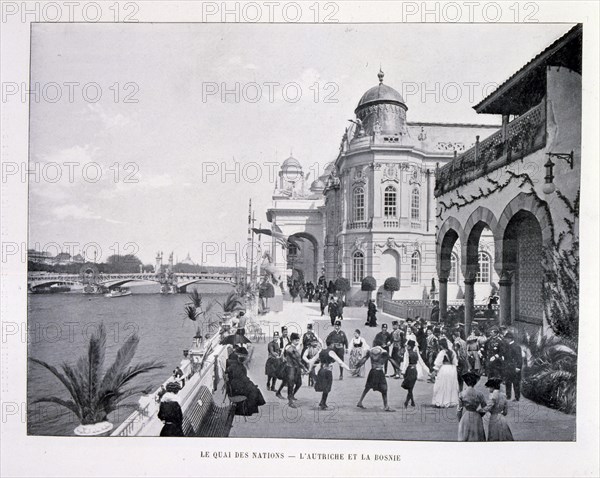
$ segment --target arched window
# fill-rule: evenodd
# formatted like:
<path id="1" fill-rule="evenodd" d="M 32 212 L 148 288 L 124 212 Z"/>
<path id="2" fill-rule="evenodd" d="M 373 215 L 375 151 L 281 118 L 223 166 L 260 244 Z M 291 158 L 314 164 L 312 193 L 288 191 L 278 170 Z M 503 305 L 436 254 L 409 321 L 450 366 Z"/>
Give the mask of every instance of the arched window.
<path id="1" fill-rule="evenodd" d="M 450 258 L 451 266 L 448 279 L 448 282 L 452 283 L 456 283 L 458 278 L 458 258 L 456 254 L 452 253 Z"/>
<path id="2" fill-rule="evenodd" d="M 420 221 L 420 194 L 418 188 L 414 188 L 411 194 L 411 221 Z"/>
<path id="3" fill-rule="evenodd" d="M 364 254 L 360 251 L 356 251 L 353 255 L 353 262 L 352 277 L 354 283 L 360 283 L 364 277 Z"/>
<path id="4" fill-rule="evenodd" d="M 476 278 L 476 282 L 489 283 L 491 279 L 490 275 L 491 265 L 491 261 L 490 257 L 487 253 L 483 252 L 479 252 L 478 256 L 478 260 L 479 268 Z"/>
<path id="5" fill-rule="evenodd" d="M 385 188 L 384 195 L 384 217 L 397 217 L 397 192 L 395 186 L 390 185 Z"/>
<path id="6" fill-rule="evenodd" d="M 354 189 L 353 196 L 353 218 L 354 222 L 365 221 L 365 195 L 363 187 L 358 187 Z"/>
<path id="7" fill-rule="evenodd" d="M 411 260 L 411 283 L 415 284 L 420 283 L 421 263 L 420 256 L 419 252 L 415 251 L 412 255 Z"/>

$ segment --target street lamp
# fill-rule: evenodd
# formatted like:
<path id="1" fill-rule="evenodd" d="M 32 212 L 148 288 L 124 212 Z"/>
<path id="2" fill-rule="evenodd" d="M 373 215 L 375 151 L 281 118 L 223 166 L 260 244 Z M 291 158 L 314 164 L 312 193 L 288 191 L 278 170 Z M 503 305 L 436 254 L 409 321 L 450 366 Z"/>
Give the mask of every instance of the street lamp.
<path id="1" fill-rule="evenodd" d="M 545 194 L 552 194 L 556 189 L 556 188 L 553 182 L 554 177 L 553 173 L 553 169 L 555 165 L 551 158 L 556 158 L 566 160 L 572 170 L 574 166 L 574 154 L 572 150 L 570 153 L 551 153 L 553 152 L 546 153 L 548 157 L 548 161 L 543 165 L 546 169 L 545 183 L 542 189 Z"/>

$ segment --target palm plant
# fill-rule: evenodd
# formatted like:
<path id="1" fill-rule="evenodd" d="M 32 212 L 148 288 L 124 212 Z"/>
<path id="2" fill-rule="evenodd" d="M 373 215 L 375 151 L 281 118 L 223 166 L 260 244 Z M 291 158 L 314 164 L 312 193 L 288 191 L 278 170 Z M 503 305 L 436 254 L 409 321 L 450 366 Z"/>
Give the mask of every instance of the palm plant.
<path id="1" fill-rule="evenodd" d="M 523 393 L 527 398 L 567 413 L 576 413 L 577 346 L 574 341 L 553 335 L 544 335 L 540 332 L 535 335 L 525 334 L 522 343 L 524 347 L 526 358 L 523 373 Z"/>
<path id="2" fill-rule="evenodd" d="M 218 302 L 221 306 L 224 313 L 231 313 L 245 309 L 243 299 L 235 292 L 231 292 L 226 298 L 223 303 Z"/>
<path id="3" fill-rule="evenodd" d="M 28 359 L 45 368 L 57 377 L 70 394 L 70 400 L 52 396 L 39 399 L 33 403 L 47 402 L 54 403 L 69 409 L 76 415 L 82 425 L 89 425 L 107 421 L 108 415 L 120 406 L 135 408 L 135 405 L 121 404 L 126 398 L 139 394 L 147 394 L 151 392 L 151 386 L 132 386 L 131 382 L 139 376 L 153 370 L 163 368 L 164 364 L 154 361 L 146 361 L 130 366 L 140 340 L 136 333 L 130 336 L 120 348 L 114 361 L 105 372 L 103 368 L 106 346 L 106 331 L 103 323 L 96 332 L 91 336 L 88 346 L 87 354 L 79 358 L 75 366 L 69 364 L 65 362 L 61 366 L 62 371 L 43 361 L 32 357 Z"/>

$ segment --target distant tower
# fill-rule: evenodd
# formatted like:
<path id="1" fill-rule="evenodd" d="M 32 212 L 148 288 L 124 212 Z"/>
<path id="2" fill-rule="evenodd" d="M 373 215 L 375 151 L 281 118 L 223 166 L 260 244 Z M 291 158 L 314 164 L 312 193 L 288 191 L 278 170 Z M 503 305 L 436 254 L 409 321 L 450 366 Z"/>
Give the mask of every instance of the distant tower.
<path id="1" fill-rule="evenodd" d="M 162 264 L 162 254 L 161 252 L 157 252 L 156 259 L 155 273 L 157 273 L 161 272 Z"/>

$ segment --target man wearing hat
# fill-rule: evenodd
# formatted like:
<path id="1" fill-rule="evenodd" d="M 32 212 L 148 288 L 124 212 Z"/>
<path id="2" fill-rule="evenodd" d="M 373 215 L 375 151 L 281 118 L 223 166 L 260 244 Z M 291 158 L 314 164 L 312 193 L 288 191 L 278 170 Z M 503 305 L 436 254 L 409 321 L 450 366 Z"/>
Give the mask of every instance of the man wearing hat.
<path id="1" fill-rule="evenodd" d="M 520 388 L 522 364 L 523 363 L 521 347 L 515 342 L 513 333 L 509 331 L 505 335 L 506 347 L 505 364 L 504 362 L 505 372 L 504 374 L 506 387 L 506 396 L 508 400 L 511 400 L 512 390 L 514 387 L 515 401 L 519 401 L 520 397 Z"/>
<path id="2" fill-rule="evenodd" d="M 433 327 L 429 326 L 427 330 L 426 348 L 427 352 L 427 364 L 431 370 L 433 369 L 434 363 L 437 356 L 440 350 L 439 346 L 439 342 L 440 330 L 438 327 Z"/>
<path id="3" fill-rule="evenodd" d="M 347 352 L 349 343 L 346 334 L 341 329 L 341 321 L 337 319 L 334 323 L 334 330 L 327 336 L 326 341 L 326 346 L 331 347 L 342 361 L 344 361 L 344 354 Z M 340 374 L 339 379 L 343 381 L 343 369 L 340 365 Z"/>
<path id="4" fill-rule="evenodd" d="M 303 356 L 306 350 L 312 342 L 316 340 L 317 342 L 322 343 L 320 339 L 316 335 L 313 330 L 313 324 L 309 322 L 307 325 L 307 331 L 303 334 L 302 339 L 302 345 L 301 356 Z"/>
<path id="5" fill-rule="evenodd" d="M 267 390 L 274 391 L 277 379 L 277 371 L 280 365 L 280 361 L 281 349 L 279 343 L 280 335 L 278 331 L 274 331 L 272 339 L 268 345 L 268 357 L 265 366 L 265 373 L 267 376 Z"/>
<path id="6" fill-rule="evenodd" d="M 392 340 L 391 349 L 391 358 L 397 363 L 401 366 L 401 363 L 403 359 L 405 350 L 405 334 L 401 328 L 400 330 L 399 322 L 395 319 L 392 323 L 391 342 Z M 400 368 L 396 368 L 391 378 L 400 379 Z"/>
<path id="7" fill-rule="evenodd" d="M 302 385 L 302 371 L 307 369 L 303 362 L 297 347 L 300 342 L 300 338 L 299 334 L 294 332 L 290 336 L 291 343 L 283 349 L 283 355 L 286 362 L 286 379 L 281 385 L 276 395 L 279 399 L 284 397 L 280 393 L 283 386 L 287 384 L 288 392 L 288 404 L 290 408 L 298 408 L 295 404 L 296 399 L 295 396 Z"/>
<path id="8" fill-rule="evenodd" d="M 373 347 L 377 346 L 382 347 L 385 352 L 389 354 L 389 349 L 391 342 L 391 335 L 388 331 L 388 326 L 384 323 L 381 327 L 381 331 L 375 335 L 373 342 Z M 387 374 L 387 361 L 385 361 L 384 368 L 385 374 Z"/>
<path id="9" fill-rule="evenodd" d="M 499 334 L 499 329 L 496 325 L 490 328 L 490 337 L 486 343 L 485 346 L 486 368 L 487 376 L 501 378 L 504 373 L 505 344 L 502 338 Z"/>
<path id="10" fill-rule="evenodd" d="M 290 344 L 291 343 L 290 339 L 288 335 L 288 329 L 286 326 L 282 326 L 281 331 L 282 331 L 281 336 L 279 339 L 279 345 L 281 350 L 284 350 L 286 346 Z"/>
<path id="11" fill-rule="evenodd" d="M 395 363 L 389 356 L 387 352 L 380 346 L 375 346 L 367 351 L 365 355 L 356 365 L 356 369 L 360 369 L 367 359 L 371 359 L 371 366 L 363 392 L 357 404 L 359 408 L 365 408 L 362 403 L 369 390 L 379 391 L 382 395 L 384 411 L 395 411 L 389 407 L 387 393 L 387 383 L 384 370 L 385 366 L 389 360 L 395 368 L 399 368 L 399 364 Z"/>

